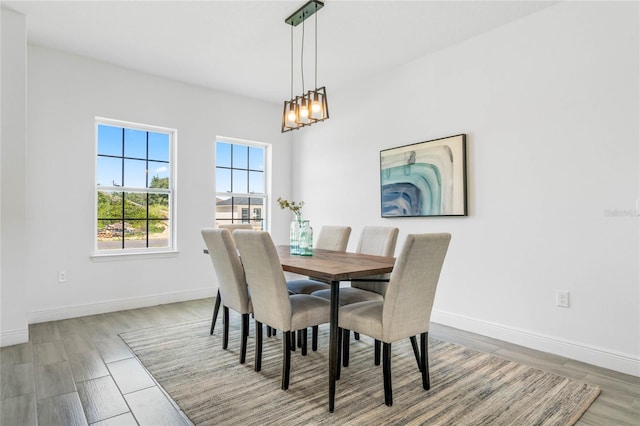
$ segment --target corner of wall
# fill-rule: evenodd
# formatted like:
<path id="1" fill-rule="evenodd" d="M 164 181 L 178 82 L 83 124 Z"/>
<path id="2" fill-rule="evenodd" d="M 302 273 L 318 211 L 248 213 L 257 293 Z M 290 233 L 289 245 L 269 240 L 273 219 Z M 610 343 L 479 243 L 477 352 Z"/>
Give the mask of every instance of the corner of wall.
<path id="1" fill-rule="evenodd" d="M 26 317 L 27 307 L 27 295 L 24 268 L 25 257 L 26 211 L 25 197 L 26 175 L 26 53 L 26 21 L 24 16 L 6 9 L 2 9 L 1 18 L 1 81 L 1 131 L 0 182 L 2 186 L 0 192 L 0 226 L 2 230 L 0 237 L 0 271 L 1 293 L 0 341 L 2 346 L 28 341 L 28 333 Z"/>

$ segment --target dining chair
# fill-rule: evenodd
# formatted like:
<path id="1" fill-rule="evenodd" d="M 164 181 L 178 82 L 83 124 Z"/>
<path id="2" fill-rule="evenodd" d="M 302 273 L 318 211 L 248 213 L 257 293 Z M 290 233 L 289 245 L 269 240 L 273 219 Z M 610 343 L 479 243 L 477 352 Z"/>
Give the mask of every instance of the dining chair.
<path id="1" fill-rule="evenodd" d="M 249 331 L 249 315 L 252 311 L 252 303 L 249 295 L 242 264 L 231 233 L 228 229 L 217 229 L 209 228 L 200 230 L 204 240 L 217 277 L 219 292 L 219 297 L 222 301 L 223 311 L 223 337 L 222 348 L 227 350 L 229 331 L 229 307 L 240 314 L 242 318 L 242 327 L 240 363 L 245 363 L 247 343 Z M 211 333 L 213 333 L 217 311 L 212 321 Z"/>
<path id="2" fill-rule="evenodd" d="M 326 225 L 321 227 L 318 237 L 316 241 L 315 248 L 320 249 L 345 252 L 347 247 L 351 231 L 351 227 L 347 226 L 330 226 Z M 308 279 L 303 279 L 291 280 L 286 283 L 289 291 L 294 294 L 310 294 L 317 290 L 328 289 L 332 287 L 328 284 L 310 278 Z"/>
<path id="3" fill-rule="evenodd" d="M 371 226 L 365 226 L 362 231 L 356 251 L 356 253 L 383 256 L 394 256 L 399 229 L 395 227 Z M 378 300 L 382 300 L 387 288 L 389 275 L 387 274 L 368 277 L 357 281 L 352 281 L 350 287 L 340 288 L 339 297 L 339 301 L 340 305 L 344 305 L 366 301 Z M 312 295 L 325 298 L 330 300 L 331 296 L 331 292 L 330 288 L 315 291 L 311 293 Z M 368 278 L 373 281 L 367 281 Z"/>
<path id="4" fill-rule="evenodd" d="M 367 301 L 382 301 L 388 285 L 389 273 L 364 278 L 357 281 L 351 281 L 350 287 L 340 288 L 339 297 L 339 302 L 340 306 Z M 371 226 L 365 226 L 362 231 L 356 251 L 357 253 L 384 256 L 393 256 L 395 251 L 399 229 L 395 227 Z M 331 296 L 331 289 L 323 289 L 311 293 L 312 295 L 325 298 L 330 300 Z M 379 366 L 380 360 L 380 343 L 376 341 L 375 364 Z M 343 332 L 343 345 L 348 345 L 350 337 L 348 332 Z M 343 365 L 348 366 L 348 358 L 343 358 Z M 359 334 L 354 332 L 355 339 L 359 340 Z"/>
<path id="5" fill-rule="evenodd" d="M 352 228 L 348 226 L 325 225 L 321 227 L 318 237 L 316 241 L 315 248 L 320 249 L 345 252 L 347 247 Z M 330 284 L 318 281 L 310 277 L 306 279 L 287 280 L 287 286 L 290 293 L 295 294 L 310 294 L 316 291 L 326 289 L 331 290 Z M 317 350 L 318 330 L 317 326 L 312 328 L 312 347 L 314 351 Z M 305 340 L 303 331 L 298 331 L 298 347 L 304 346 L 302 340 Z"/>
<path id="6" fill-rule="evenodd" d="M 210 335 L 213 335 L 221 303 L 220 291 L 218 290 L 215 301 L 214 305 L 214 309 L 212 321 L 210 331 Z M 247 223 L 228 223 L 230 224 L 224 223 L 226 224 L 219 224 L 217 227 L 220 229 L 228 229 L 232 233 L 236 229 L 253 229 L 252 225 Z"/>
<path id="7" fill-rule="evenodd" d="M 286 390 L 289 385 L 292 333 L 298 330 L 305 330 L 310 327 L 329 322 L 330 316 L 330 304 L 327 300 L 304 294 L 290 295 L 287 288 L 285 277 L 276 248 L 269 233 L 262 231 L 235 230 L 234 236 L 244 267 L 247 283 L 250 291 L 256 328 L 255 361 L 255 371 L 261 371 L 262 349 L 262 324 L 283 331 L 283 359 L 281 389 Z"/>
<path id="8" fill-rule="evenodd" d="M 393 404 L 391 378 L 391 343 L 420 334 L 420 369 L 422 376 L 423 389 L 430 390 L 430 382 L 428 365 L 427 342 L 431 313 L 441 270 L 451 237 L 447 232 L 439 234 L 412 234 L 408 235 L 400 255 L 395 264 L 384 300 L 355 303 L 340 307 L 339 316 L 339 329 L 356 331 L 369 336 L 383 343 L 383 376 L 385 403 L 388 407 Z M 343 346 L 344 356 L 348 356 L 348 345 Z"/>

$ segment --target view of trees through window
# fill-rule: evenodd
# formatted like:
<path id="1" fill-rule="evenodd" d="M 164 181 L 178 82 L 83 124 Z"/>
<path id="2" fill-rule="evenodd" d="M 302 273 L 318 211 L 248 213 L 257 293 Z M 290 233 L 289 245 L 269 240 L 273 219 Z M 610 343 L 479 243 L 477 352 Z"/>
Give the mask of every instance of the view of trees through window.
<path id="1" fill-rule="evenodd" d="M 265 147 L 261 146 L 223 141 L 216 141 L 216 224 L 231 223 L 251 223 L 254 229 L 264 229 L 265 211 Z"/>
<path id="2" fill-rule="evenodd" d="M 97 250 L 141 249 L 150 248 L 168 248 L 172 247 L 171 228 L 171 161 L 172 132 L 150 131 L 145 128 L 132 128 L 110 124 L 98 124 L 97 133 L 98 152 L 97 161 Z"/>

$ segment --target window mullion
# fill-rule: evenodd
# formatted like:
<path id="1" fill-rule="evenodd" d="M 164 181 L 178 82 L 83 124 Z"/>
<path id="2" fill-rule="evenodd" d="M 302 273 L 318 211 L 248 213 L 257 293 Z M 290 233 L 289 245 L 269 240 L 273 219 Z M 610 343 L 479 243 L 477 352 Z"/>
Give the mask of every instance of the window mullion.
<path id="1" fill-rule="evenodd" d="M 249 154 L 249 146 L 246 146 L 246 192 L 249 193 L 250 184 L 249 181 L 249 167 L 250 163 Z"/>
<path id="2" fill-rule="evenodd" d="M 121 196 L 122 206 L 121 215 L 122 219 L 121 224 L 121 248 L 124 249 L 125 247 L 125 235 L 124 231 L 125 227 L 125 192 L 123 191 Z M 120 186 L 124 187 L 125 181 L 125 157 L 124 159 L 125 153 L 125 129 L 123 126 L 122 131 L 122 137 L 121 141 L 122 153 L 122 158 L 121 179 Z"/>
<path id="3" fill-rule="evenodd" d="M 242 193 L 228 192 L 225 192 L 221 193 L 216 193 L 216 196 L 225 197 L 247 197 L 262 198 L 266 197 L 266 193 Z"/>
<path id="4" fill-rule="evenodd" d="M 148 189 L 150 185 L 149 182 L 149 132 L 146 132 L 145 151 L 146 149 L 145 162 L 145 169 L 146 189 Z M 145 198 L 146 202 L 145 229 L 146 235 L 145 239 L 147 249 L 149 246 L 149 191 L 147 190 Z"/>

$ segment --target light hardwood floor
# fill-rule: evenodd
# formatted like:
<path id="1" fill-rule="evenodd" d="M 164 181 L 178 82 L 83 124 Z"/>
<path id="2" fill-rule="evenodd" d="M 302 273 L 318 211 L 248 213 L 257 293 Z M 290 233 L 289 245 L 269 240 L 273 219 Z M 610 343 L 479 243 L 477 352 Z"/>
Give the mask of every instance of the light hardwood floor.
<path id="1" fill-rule="evenodd" d="M 118 336 L 121 332 L 211 317 L 213 299 L 197 300 L 31 325 L 29 343 L 2 348 L 0 352 L 0 377 L 1 381 L 0 426 L 41 425 L 150 425 L 187 425 L 191 423 L 172 400 L 165 394 Z M 620 373 L 434 323 L 430 335 L 437 338 L 459 344 L 573 379 L 600 386 L 602 393 L 580 420 L 577 425 L 640 425 L 640 378 Z"/>

